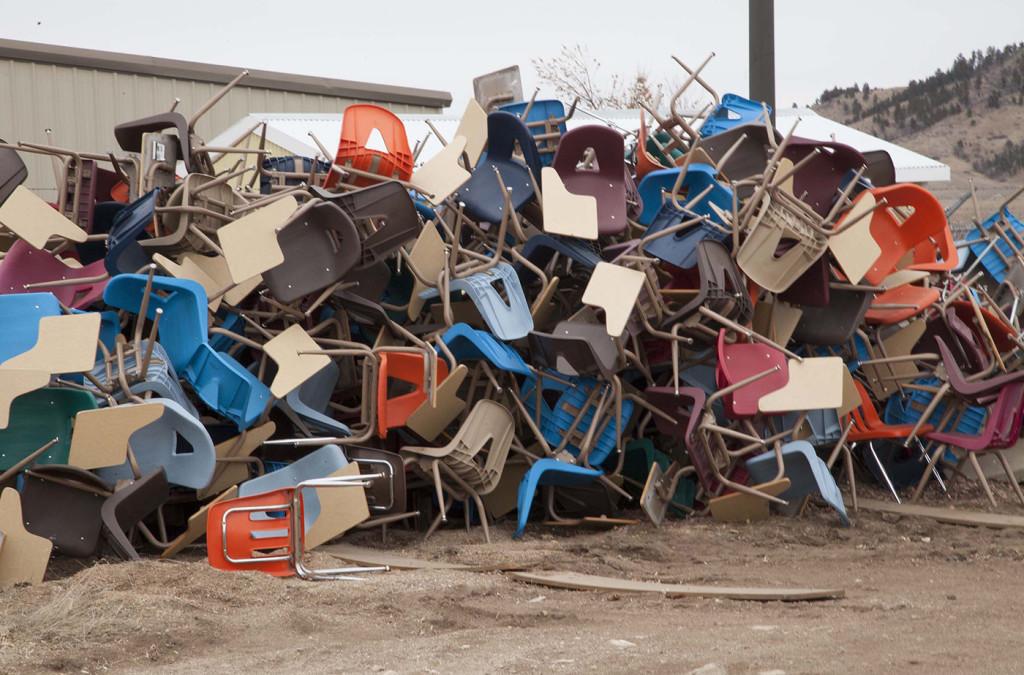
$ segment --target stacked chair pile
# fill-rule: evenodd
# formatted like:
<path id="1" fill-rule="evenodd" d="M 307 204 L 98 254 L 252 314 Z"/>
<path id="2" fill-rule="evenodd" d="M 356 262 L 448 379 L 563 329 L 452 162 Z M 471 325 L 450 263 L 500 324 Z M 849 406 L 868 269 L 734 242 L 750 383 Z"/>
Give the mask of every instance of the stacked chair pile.
<path id="1" fill-rule="evenodd" d="M 895 497 L 918 499 L 931 481 L 939 490 L 967 464 L 995 504 L 985 474 L 999 468 L 1024 502 L 1005 449 L 1017 446 L 1024 417 L 1024 373 L 1019 319 L 1024 310 L 1024 225 L 1005 208 L 976 226 L 958 248 L 941 204 L 922 186 L 895 183 L 889 157 L 775 131 L 767 107 L 731 94 L 720 97 L 701 77 L 704 62 L 673 95 L 666 110 L 645 109 L 639 129 L 628 132 L 601 123 L 569 126 L 577 106 L 534 99 L 487 111 L 473 101 L 441 151 L 422 163 L 399 118 L 377 105 L 347 107 L 337 149 L 311 159 L 208 146 L 193 132 L 197 118 L 170 111 L 116 127 L 120 151 L 97 155 L 32 144 L 0 144 L 0 449 L 0 584 L 42 580 L 49 556 L 173 556 L 204 541 L 212 566 L 310 578 L 342 577 L 374 568 L 310 569 L 303 554 L 356 528 L 418 527 L 428 535 L 456 515 L 490 539 L 490 522 L 509 517 L 520 538 L 531 520 L 605 528 L 638 507 L 659 526 L 666 517 L 750 521 L 824 505 L 843 526 L 857 507 L 856 475 L 873 477 Z M 50 154 L 62 168 L 56 205 L 26 189 L 25 152 Z M 686 90 L 700 86 L 713 103 L 695 116 L 678 110 Z M 215 166 L 234 152 L 241 159 L 219 173 Z M 387 149 L 367 147 L 377 133 Z M 202 115 L 239 79 L 199 110 Z"/>

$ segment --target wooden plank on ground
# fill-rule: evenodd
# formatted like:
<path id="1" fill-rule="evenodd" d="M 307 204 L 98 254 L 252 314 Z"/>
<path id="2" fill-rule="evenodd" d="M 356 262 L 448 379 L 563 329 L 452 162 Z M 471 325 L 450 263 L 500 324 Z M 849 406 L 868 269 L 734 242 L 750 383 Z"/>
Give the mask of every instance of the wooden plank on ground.
<path id="1" fill-rule="evenodd" d="M 763 601 L 797 601 L 839 599 L 845 597 L 845 591 L 841 589 L 722 587 L 637 581 L 568 572 L 514 572 L 510 576 L 517 580 L 545 586 L 577 590 L 592 590 L 616 592 L 657 593 L 670 597 L 697 597 Z"/>
<path id="2" fill-rule="evenodd" d="M 935 507 L 913 504 L 901 504 L 869 499 L 859 499 L 859 506 L 861 510 L 893 514 L 897 515 L 927 518 L 946 523 L 980 527 L 1024 529 L 1024 517 L 975 511 L 955 509 L 944 507 Z"/>

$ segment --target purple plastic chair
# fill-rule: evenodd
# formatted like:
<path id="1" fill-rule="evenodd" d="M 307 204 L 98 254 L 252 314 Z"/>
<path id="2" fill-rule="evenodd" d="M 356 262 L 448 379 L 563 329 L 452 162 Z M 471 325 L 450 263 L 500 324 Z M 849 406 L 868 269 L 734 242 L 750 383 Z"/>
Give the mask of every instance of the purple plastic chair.
<path id="1" fill-rule="evenodd" d="M 585 125 L 569 131 L 561 139 L 553 162 L 553 166 L 567 189 L 573 194 L 594 196 L 597 202 L 598 220 L 598 231 L 600 235 L 613 235 L 622 233 L 628 227 L 624 162 L 625 147 L 623 137 L 615 130 L 603 125 Z M 589 169 L 578 167 L 588 149 L 593 149 L 595 166 Z"/>

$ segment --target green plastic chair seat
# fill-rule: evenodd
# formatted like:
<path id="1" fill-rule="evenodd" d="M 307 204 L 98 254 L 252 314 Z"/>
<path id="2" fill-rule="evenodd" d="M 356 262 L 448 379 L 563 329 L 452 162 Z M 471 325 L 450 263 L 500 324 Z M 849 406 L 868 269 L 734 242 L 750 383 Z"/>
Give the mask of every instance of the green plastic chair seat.
<path id="1" fill-rule="evenodd" d="M 44 388 L 20 396 L 12 402 L 9 427 L 0 431 L 0 470 L 7 470 L 54 438 L 58 439 L 57 443 L 35 460 L 35 464 L 66 464 L 68 460 L 73 420 L 78 411 L 95 409 L 97 405 L 94 397 L 88 392 L 72 389 Z"/>

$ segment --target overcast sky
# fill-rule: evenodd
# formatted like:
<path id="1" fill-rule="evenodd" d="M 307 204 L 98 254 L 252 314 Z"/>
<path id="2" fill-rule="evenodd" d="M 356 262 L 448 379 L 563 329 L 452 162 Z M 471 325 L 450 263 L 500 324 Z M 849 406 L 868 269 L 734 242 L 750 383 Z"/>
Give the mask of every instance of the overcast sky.
<path id="1" fill-rule="evenodd" d="M 672 53 L 695 66 L 711 51 L 718 53 L 704 74 L 719 91 L 747 94 L 747 0 L 654 2 L 566 1 L 496 3 L 485 0 L 397 0 L 321 2 L 235 2 L 180 0 L 160 3 L 144 0 L 14 2 L 4 1 L 0 37 L 245 67 L 446 90 L 452 92 L 458 108 L 471 96 L 473 76 L 514 64 L 521 65 L 527 97 L 537 83 L 530 59 L 558 54 L 560 45 L 580 43 L 601 63 L 600 78 L 646 70 L 655 80 L 678 81 L 681 71 L 669 58 Z M 809 104 L 827 87 L 867 82 L 874 86 L 898 85 L 949 66 L 957 53 L 1024 40 L 1024 3 L 1019 0 L 855 0 L 776 0 L 777 89 L 779 105 Z"/>

